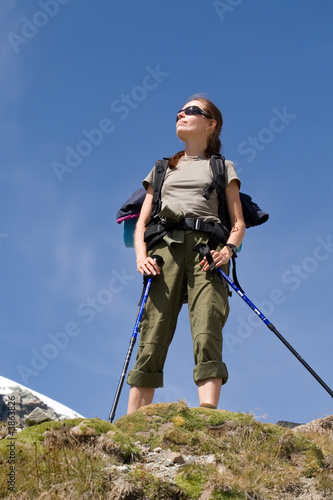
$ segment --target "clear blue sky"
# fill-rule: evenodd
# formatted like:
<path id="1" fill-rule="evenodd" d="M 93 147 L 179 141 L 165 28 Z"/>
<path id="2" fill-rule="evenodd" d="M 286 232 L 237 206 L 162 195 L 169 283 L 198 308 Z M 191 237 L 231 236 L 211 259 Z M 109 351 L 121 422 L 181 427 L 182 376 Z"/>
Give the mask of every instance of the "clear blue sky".
<path id="1" fill-rule="evenodd" d="M 225 120 L 222 137 L 224 155 L 236 163 L 243 187 L 270 215 L 268 224 L 248 231 L 238 261 L 238 275 L 245 292 L 326 383 L 333 388 L 332 359 L 333 344 L 332 325 L 333 230 L 332 223 L 332 59 L 333 45 L 332 24 L 333 4 L 328 0 L 260 0 L 107 1 L 45 0 L 26 2 L 14 0 L 1 4 L 0 152 L 1 156 L 1 374 L 61 402 L 88 417 L 108 417 L 131 336 L 143 281 L 136 271 L 134 250 L 123 247 L 122 226 L 116 224 L 116 211 L 151 169 L 156 159 L 171 155 L 183 147 L 175 135 L 175 118 L 185 99 L 198 91 L 205 93 L 221 108 Z M 231 377 L 222 392 L 219 408 L 252 413 L 270 423 L 283 419 L 303 423 L 332 413 L 332 398 L 257 317 L 235 293 L 231 299 L 231 312 L 225 329 L 224 356 Z M 184 398 L 191 406 L 198 406 L 197 390 L 192 379 L 193 359 L 187 312 L 184 306 L 165 368 L 165 387 L 157 391 L 155 401 L 173 401 Z M 116 417 L 125 413 L 129 388 L 125 383 Z"/>

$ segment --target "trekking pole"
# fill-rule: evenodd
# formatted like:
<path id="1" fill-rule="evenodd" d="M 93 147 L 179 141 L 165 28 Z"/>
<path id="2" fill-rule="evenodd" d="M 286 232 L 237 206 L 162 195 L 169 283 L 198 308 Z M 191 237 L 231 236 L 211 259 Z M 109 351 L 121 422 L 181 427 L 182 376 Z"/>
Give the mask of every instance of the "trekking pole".
<path id="1" fill-rule="evenodd" d="M 149 278 L 145 284 L 145 288 L 143 296 L 140 305 L 139 311 L 136 320 L 134 328 L 132 334 L 127 354 L 114 399 L 112 408 L 109 415 L 109 422 L 113 422 L 120 395 L 130 360 L 133 349 L 138 335 L 139 327 L 142 317 L 149 292 L 152 282 L 155 277 L 154 275 L 149 275 Z M 163 258 L 158 255 L 153 255 L 152 257 L 160 268 L 163 264 Z M 145 277 L 148 277 L 146 274 Z"/>
<path id="2" fill-rule="evenodd" d="M 333 399 L 333 392 L 327 385 L 299 354 L 289 343 L 274 326 L 260 311 L 237 286 L 221 268 L 217 268 L 215 264 L 208 245 L 199 244 L 194 247 L 194 251 L 198 251 L 201 256 L 206 258 L 212 272 L 218 271 L 221 279 L 226 281 L 247 304 L 266 325 L 283 343 L 313 376 L 330 395 Z"/>

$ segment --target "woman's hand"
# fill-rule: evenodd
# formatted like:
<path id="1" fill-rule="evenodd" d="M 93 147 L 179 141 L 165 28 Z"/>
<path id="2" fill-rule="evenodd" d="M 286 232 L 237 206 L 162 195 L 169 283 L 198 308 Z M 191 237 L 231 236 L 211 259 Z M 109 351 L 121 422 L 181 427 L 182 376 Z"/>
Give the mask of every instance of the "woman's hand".
<path id="1" fill-rule="evenodd" d="M 160 274 L 161 269 L 157 264 L 155 260 L 151 257 L 146 257 L 137 260 L 137 268 L 138 272 L 142 274 L 152 275 L 156 276 L 156 275 Z"/>
<path id="2" fill-rule="evenodd" d="M 211 252 L 214 262 L 217 267 L 219 267 L 224 264 L 227 264 L 232 256 L 232 251 L 229 247 L 225 246 L 220 252 L 213 250 Z M 202 271 L 208 271 L 209 269 L 209 265 L 207 260 L 205 256 L 204 259 L 200 262 L 200 266 L 202 266 Z"/>

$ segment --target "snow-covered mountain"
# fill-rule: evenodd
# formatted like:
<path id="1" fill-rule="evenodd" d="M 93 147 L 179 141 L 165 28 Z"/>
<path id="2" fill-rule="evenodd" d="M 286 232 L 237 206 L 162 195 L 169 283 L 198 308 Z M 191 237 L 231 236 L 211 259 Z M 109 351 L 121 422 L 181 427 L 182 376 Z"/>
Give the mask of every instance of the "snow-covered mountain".
<path id="1" fill-rule="evenodd" d="M 77 418 L 83 416 L 68 407 L 50 398 L 7 378 L 0 376 L 0 420 L 6 420 L 6 408 L 10 397 L 15 395 L 15 408 L 18 419 L 21 419 L 32 411 L 36 406 L 42 406 L 46 409 L 52 409 L 57 414 L 59 418 Z"/>

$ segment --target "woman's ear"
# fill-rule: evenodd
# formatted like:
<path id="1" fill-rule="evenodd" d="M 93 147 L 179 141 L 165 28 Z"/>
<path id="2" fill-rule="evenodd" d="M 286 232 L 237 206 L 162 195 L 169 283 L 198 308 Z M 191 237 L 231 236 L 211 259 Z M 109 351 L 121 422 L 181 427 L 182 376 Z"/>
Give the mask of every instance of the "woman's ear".
<path id="1" fill-rule="evenodd" d="M 206 130 L 208 132 L 213 132 L 217 125 L 217 121 L 215 119 L 211 119 L 209 124 L 207 125 Z"/>

